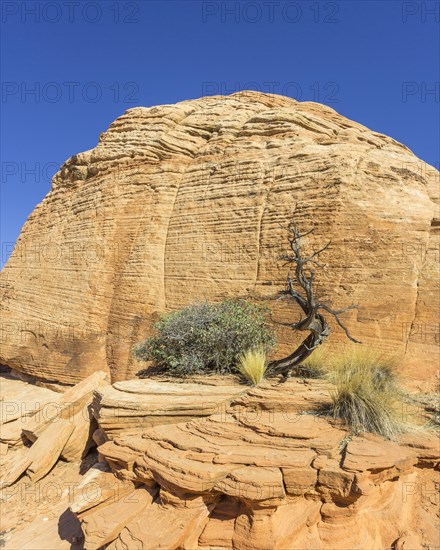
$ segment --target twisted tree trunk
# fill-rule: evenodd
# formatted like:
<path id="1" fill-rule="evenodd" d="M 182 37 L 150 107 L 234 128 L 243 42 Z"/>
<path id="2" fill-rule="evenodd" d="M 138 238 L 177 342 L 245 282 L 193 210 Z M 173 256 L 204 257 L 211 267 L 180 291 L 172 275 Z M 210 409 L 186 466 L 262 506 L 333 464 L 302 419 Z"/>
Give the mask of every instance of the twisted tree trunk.
<path id="1" fill-rule="evenodd" d="M 311 269 L 306 270 L 305 265 L 310 264 L 322 267 L 316 259 L 332 243 L 328 242 L 324 247 L 308 256 L 303 257 L 301 249 L 301 239 L 314 231 L 312 230 L 301 235 L 293 220 L 288 227 L 288 239 L 291 252 L 280 257 L 285 261 L 285 265 L 295 265 L 295 278 L 298 285 L 304 292 L 305 296 L 299 293 L 294 287 L 290 272 L 287 279 L 287 289 L 281 292 L 281 295 L 286 295 L 293 299 L 300 307 L 306 316 L 297 323 L 280 323 L 295 330 L 304 331 L 309 331 L 310 333 L 293 353 L 285 358 L 273 361 L 269 365 L 273 371 L 282 374 L 287 378 L 293 370 L 302 362 L 320 345 L 327 339 L 330 333 L 330 327 L 324 317 L 318 310 L 323 310 L 333 315 L 350 340 L 357 343 L 362 343 L 352 337 L 347 329 L 339 318 L 339 315 L 347 311 L 359 307 L 355 304 L 341 310 L 334 310 L 327 305 L 320 302 L 315 299 L 313 287 L 315 272 Z"/>

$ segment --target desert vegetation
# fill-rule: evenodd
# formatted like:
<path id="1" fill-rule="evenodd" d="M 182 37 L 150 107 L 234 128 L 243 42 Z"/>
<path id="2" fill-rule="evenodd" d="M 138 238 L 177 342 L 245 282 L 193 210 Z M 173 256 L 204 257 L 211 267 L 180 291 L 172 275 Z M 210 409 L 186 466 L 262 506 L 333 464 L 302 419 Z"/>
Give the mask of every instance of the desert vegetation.
<path id="1" fill-rule="evenodd" d="M 260 348 L 252 349 L 245 352 L 239 357 L 238 369 L 242 376 L 252 384 L 255 385 L 259 384 L 265 377 L 267 370 L 268 363 L 267 359 L 267 355 L 264 348 Z"/>
<path id="2" fill-rule="evenodd" d="M 302 363 L 297 364 L 295 368 L 292 372 L 292 375 L 304 378 L 325 378 L 328 373 L 330 354 L 327 346 L 321 345 L 313 351 L 313 353 L 306 358 Z"/>
<path id="3" fill-rule="evenodd" d="M 331 404 L 323 412 L 328 415 L 343 420 L 353 433 L 373 432 L 391 440 L 409 428 L 403 420 L 404 394 L 400 387 L 397 374 L 398 358 L 361 346 L 353 345 L 341 353 L 330 352 L 329 347 L 322 345 L 330 334 L 330 327 L 321 312 L 329 312 L 354 344 L 361 344 L 351 334 L 339 317 L 343 313 L 359 306 L 352 305 L 338 311 L 314 296 L 315 271 L 309 265 L 323 267 L 316 258 L 329 247 L 329 243 L 312 253 L 305 253 L 302 245 L 304 237 L 313 232 L 301 233 L 293 220 L 287 227 L 288 233 L 289 252 L 281 257 L 285 264 L 294 268 L 294 278 L 288 273 L 286 288 L 280 295 L 296 302 L 305 316 L 295 323 L 281 323 L 295 331 L 306 331 L 310 333 L 288 357 L 268 362 L 268 356 L 275 344 L 274 334 L 267 317 L 272 317 L 270 309 L 242 299 L 231 299 L 218 303 L 203 303 L 190 305 L 182 310 L 164 316 L 155 326 L 156 334 L 135 346 L 133 353 L 138 360 L 149 361 L 165 371 L 178 376 L 197 374 L 238 374 L 252 385 L 257 385 L 267 376 L 282 374 L 285 380 L 292 375 L 304 378 L 321 378 L 330 383 Z"/>
<path id="4" fill-rule="evenodd" d="M 302 363 L 298 364 L 292 372 L 294 376 L 305 378 L 320 378 L 330 383 L 331 405 L 321 409 L 319 413 L 343 420 L 355 435 L 364 432 L 375 433 L 389 439 L 393 439 L 399 434 L 415 428 L 410 422 L 409 410 L 404 404 L 411 398 L 401 388 L 398 373 L 399 357 L 361 346 L 350 346 L 338 351 L 322 345 Z M 436 422 L 433 414 L 431 423 Z"/>
<path id="5" fill-rule="evenodd" d="M 268 308 L 240 299 L 231 299 L 218 303 L 203 303 L 191 305 L 181 310 L 164 316 L 155 326 L 155 335 L 135 346 L 133 353 L 138 360 L 149 361 L 169 372 L 179 376 L 206 373 L 224 374 L 238 372 L 239 357 L 245 352 L 259 348 L 266 354 L 275 346 L 275 340 L 273 332 L 267 321 Z"/>
<path id="6" fill-rule="evenodd" d="M 413 407 L 417 412 L 418 419 L 425 423 L 425 426 L 429 429 L 440 433 L 440 379 L 434 391 L 427 393 L 410 393 L 402 390 L 402 399 L 408 404 L 410 412 Z"/>
<path id="7" fill-rule="evenodd" d="M 408 429 L 403 418 L 404 410 L 397 373 L 398 357 L 382 353 L 363 347 L 350 348 L 340 354 L 336 354 L 329 358 L 329 366 L 326 378 L 335 386 L 331 393 L 332 403 L 329 411 L 332 416 L 342 419 L 350 426 L 354 433 L 370 432 L 378 434 L 391 440 Z"/>
<path id="8" fill-rule="evenodd" d="M 310 333 L 297 348 L 288 356 L 271 362 L 269 367 L 275 372 L 283 373 L 286 378 L 295 370 L 298 365 L 306 360 L 318 346 L 322 345 L 330 335 L 330 327 L 321 311 L 324 311 L 332 315 L 343 330 L 350 341 L 357 343 L 362 343 L 354 338 L 340 318 L 341 314 L 353 309 L 358 309 L 358 305 L 354 304 L 337 311 L 316 297 L 314 292 L 315 270 L 309 266 L 323 267 L 318 260 L 320 254 L 330 247 L 330 241 L 313 252 L 305 253 L 303 249 L 303 239 L 314 232 L 314 228 L 302 234 L 293 219 L 287 227 L 287 237 L 289 245 L 289 251 L 280 258 L 289 268 L 286 289 L 280 293 L 280 297 L 286 296 L 300 307 L 305 317 L 294 323 L 279 323 L 291 328 L 294 331 L 304 331 Z M 290 269 L 294 269 L 295 280 L 292 279 Z"/>

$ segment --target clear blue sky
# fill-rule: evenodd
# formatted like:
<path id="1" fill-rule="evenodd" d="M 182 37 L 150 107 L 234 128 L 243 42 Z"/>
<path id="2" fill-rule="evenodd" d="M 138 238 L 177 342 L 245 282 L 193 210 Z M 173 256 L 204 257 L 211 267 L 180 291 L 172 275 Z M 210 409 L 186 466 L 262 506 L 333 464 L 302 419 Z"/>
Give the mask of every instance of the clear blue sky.
<path id="1" fill-rule="evenodd" d="M 313 100 L 328 104 L 344 115 L 403 142 L 420 158 L 439 167 L 439 2 L 363 1 L 226 1 L 137 1 L 14 1 L 2 0 L 2 21 L 1 220 L 2 264 L 8 244 L 15 241 L 26 218 L 50 189 L 50 177 L 70 155 L 95 147 L 99 135 L 114 119 L 133 106 L 169 103 L 215 93 L 229 93 L 247 88 L 282 93 L 303 100 Z"/>

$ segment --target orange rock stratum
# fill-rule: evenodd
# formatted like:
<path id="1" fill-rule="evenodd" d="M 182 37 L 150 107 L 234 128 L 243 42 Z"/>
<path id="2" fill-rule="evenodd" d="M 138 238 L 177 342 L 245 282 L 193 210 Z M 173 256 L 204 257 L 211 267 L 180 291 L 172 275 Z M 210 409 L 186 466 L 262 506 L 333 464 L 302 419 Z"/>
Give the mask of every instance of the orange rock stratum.
<path id="1" fill-rule="evenodd" d="M 23 402 L 24 417 L 2 401 L 0 423 L 0 495 L 2 510 L 0 541 L 6 550 L 160 550 L 436 550 L 439 546 L 440 511 L 438 490 L 440 459 L 439 439 L 437 433 L 422 427 L 423 408 L 404 406 L 404 416 L 420 422 L 393 442 L 368 433 L 355 435 L 345 423 L 320 413 L 330 399 L 331 385 L 325 380 L 290 379 L 284 383 L 271 379 L 252 389 L 232 377 L 199 377 L 188 383 L 165 378 L 122 381 L 109 385 L 107 373 L 97 372 L 56 397 L 9 375 L 0 379 L 7 401 Z M 48 419 L 48 408 L 37 403 L 51 398 L 57 406 Z M 98 452 L 86 454 L 93 442 L 98 445 Z M 28 440 L 35 441 L 31 447 L 23 445 Z M 85 430 L 84 418 L 91 420 Z"/>
<path id="2" fill-rule="evenodd" d="M 343 117 L 327 106 L 278 96 L 250 92 L 185 101 L 172 105 L 130 109 L 113 123 L 94 149 L 70 157 L 53 178 L 51 191 L 26 221 L 13 253 L 1 275 L 1 362 L 36 378 L 74 384 L 96 370 L 110 372 L 113 381 L 131 378 L 140 367 L 130 356 L 130 347 L 151 331 L 152 323 L 160 312 L 181 307 L 196 300 L 219 300 L 227 295 L 271 299 L 284 283 L 286 271 L 276 260 L 286 241 L 283 227 L 294 213 L 298 225 L 306 230 L 316 228 L 308 243 L 311 248 L 333 241 L 325 256 L 326 269 L 319 274 L 318 289 L 336 308 L 359 302 L 361 309 L 345 315 L 351 332 L 369 345 L 404 353 L 403 365 L 408 376 L 431 377 L 437 365 L 439 338 L 438 312 L 439 304 L 438 262 L 439 254 L 438 172 L 398 142 Z M 279 355 L 292 348 L 292 334 L 285 330 L 279 334 Z M 275 317 L 285 317 L 287 305 L 274 301 Z M 345 338 L 335 327 L 334 343 Z M 296 321 L 296 310 L 289 315 Z"/>

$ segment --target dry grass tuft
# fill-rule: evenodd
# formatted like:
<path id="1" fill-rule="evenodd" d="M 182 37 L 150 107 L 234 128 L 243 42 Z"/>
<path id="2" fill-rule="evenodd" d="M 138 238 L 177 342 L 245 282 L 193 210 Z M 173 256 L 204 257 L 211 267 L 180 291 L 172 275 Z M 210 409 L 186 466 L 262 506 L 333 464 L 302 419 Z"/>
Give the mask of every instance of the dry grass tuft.
<path id="1" fill-rule="evenodd" d="M 328 349 L 321 345 L 313 351 L 309 357 L 303 362 L 298 365 L 297 371 L 297 375 L 301 377 L 310 378 L 323 378 L 327 375 L 328 371 L 329 352 Z"/>
<path id="2" fill-rule="evenodd" d="M 431 393 L 410 393 L 403 391 L 402 396 L 403 400 L 408 403 L 409 413 L 413 412 L 416 420 L 422 423 L 425 429 L 432 430 L 440 432 L 440 391 L 436 391 Z"/>
<path id="3" fill-rule="evenodd" d="M 399 434 L 408 430 L 403 420 L 403 408 L 396 369 L 399 360 L 395 357 L 377 352 L 368 348 L 356 346 L 339 355 L 331 356 L 328 378 L 336 387 L 332 394 L 331 414 L 336 418 L 341 418 L 352 427 L 354 433 L 370 432 L 378 434 L 388 439 L 393 439 Z"/>
<path id="4" fill-rule="evenodd" d="M 265 377 L 268 363 L 266 352 L 261 348 L 257 348 L 246 351 L 239 358 L 238 368 L 239 372 L 251 383 L 255 385 L 259 384 Z"/>

